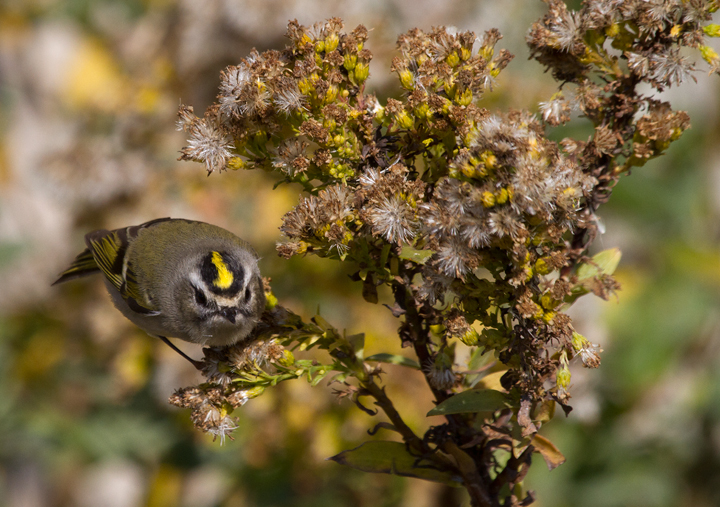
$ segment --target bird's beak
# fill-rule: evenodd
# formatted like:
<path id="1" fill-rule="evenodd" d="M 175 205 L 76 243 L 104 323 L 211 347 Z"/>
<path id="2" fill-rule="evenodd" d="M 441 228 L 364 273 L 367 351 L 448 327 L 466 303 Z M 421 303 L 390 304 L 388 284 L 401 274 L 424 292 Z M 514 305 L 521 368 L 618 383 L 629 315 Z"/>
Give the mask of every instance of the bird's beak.
<path id="1" fill-rule="evenodd" d="M 237 314 L 239 313 L 239 309 L 236 307 L 226 307 L 228 308 L 223 308 L 220 312 L 220 314 L 230 322 L 233 324 L 235 323 Z"/>

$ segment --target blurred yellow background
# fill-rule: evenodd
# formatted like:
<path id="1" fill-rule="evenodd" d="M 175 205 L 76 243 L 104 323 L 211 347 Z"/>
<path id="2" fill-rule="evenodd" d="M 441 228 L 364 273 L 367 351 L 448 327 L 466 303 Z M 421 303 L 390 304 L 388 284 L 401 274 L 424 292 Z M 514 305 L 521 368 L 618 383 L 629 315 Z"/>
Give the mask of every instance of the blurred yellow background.
<path id="1" fill-rule="evenodd" d="M 338 15 L 350 30 L 360 22 L 371 29 L 368 46 L 374 55 L 368 87 L 382 98 L 399 93 L 389 69 L 397 35 L 413 27 L 453 26 L 478 33 L 496 26 L 506 37 L 499 43 L 517 56 L 483 104 L 487 109 L 536 108 L 556 91 L 556 85 L 528 55 L 523 38 L 532 21 L 543 14 L 543 3 L 529 0 L 435 2 L 430 0 L 298 1 L 190 0 L 4 0 L 0 5 L 0 505 L 11 507 L 110 506 L 443 506 L 445 491 L 431 483 L 360 473 L 323 459 L 360 443 L 377 421 L 345 402 L 337 403 L 325 383 L 314 389 L 300 381 L 286 383 L 243 406 L 236 440 L 223 446 L 191 428 L 188 413 L 166 404 L 174 389 L 200 381 L 192 367 L 163 344 L 145 335 L 114 310 L 98 277 L 50 288 L 54 278 L 83 247 L 82 235 L 95 228 L 116 228 L 164 216 L 204 220 L 224 227 L 253 243 L 280 302 L 309 319 L 317 310 L 338 328 L 367 333 L 366 355 L 381 352 L 402 353 L 389 310 L 365 303 L 342 267 L 315 257 L 282 261 L 274 251 L 281 217 L 298 200 L 299 188 L 284 186 L 272 191 L 273 175 L 243 171 L 207 176 L 202 165 L 176 161 L 185 139 L 175 128 L 176 110 L 182 100 L 199 114 L 214 101 L 221 70 L 257 49 L 283 48 L 286 22 L 295 18 L 305 25 Z M 720 80 L 698 71 L 697 80 L 665 94 L 675 108 L 689 110 L 693 127 L 667 154 L 621 181 L 608 206 L 597 213 L 608 231 L 596 241 L 595 250 L 619 246 L 624 254 L 618 276 L 624 287 L 616 301 L 604 302 L 586 296 L 573 310 L 576 329 L 605 349 L 601 370 L 584 370 L 573 363 L 573 411 L 568 419 L 560 417 L 543 429 L 569 460 L 551 473 L 537 460 L 525 485 L 538 492 L 539 506 L 629 506 L 720 505 L 720 351 Z M 432 406 L 420 378 L 388 367 L 384 379 L 398 408 L 419 431 L 436 422 L 423 416 Z M 589 136 L 581 120 L 553 133 L 554 138 Z M 199 349 L 181 345 L 189 353 L 199 357 Z"/>

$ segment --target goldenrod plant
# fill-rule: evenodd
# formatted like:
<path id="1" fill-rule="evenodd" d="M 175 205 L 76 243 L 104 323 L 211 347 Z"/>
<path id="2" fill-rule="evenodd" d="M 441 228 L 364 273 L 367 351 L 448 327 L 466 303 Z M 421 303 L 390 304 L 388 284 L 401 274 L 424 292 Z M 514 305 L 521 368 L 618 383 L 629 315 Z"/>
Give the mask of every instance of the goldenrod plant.
<path id="1" fill-rule="evenodd" d="M 368 414 L 370 432 L 387 432 L 387 439 L 367 441 L 330 459 L 364 471 L 399 474 L 466 488 L 473 506 L 529 505 L 535 496 L 521 486 L 535 452 L 553 469 L 565 460 L 560 452 L 540 431 L 559 407 L 567 415 L 571 410 L 571 360 L 593 369 L 600 366 L 602 349 L 574 325 L 566 310 L 579 298 L 590 293 L 607 300 L 621 287 L 612 275 L 621 258 L 617 249 L 587 253 L 599 229 L 596 211 L 609 199 L 619 179 L 667 150 L 690 125 L 689 116 L 657 98 L 657 93 L 696 77 L 695 55 L 708 62 L 710 73 L 720 73 L 720 58 L 705 42 L 720 32 L 710 21 L 719 3 L 705 0 L 586 0 L 576 12 L 558 0 L 549 0 L 547 15 L 533 24 L 526 37 L 532 55 L 558 81 L 557 92 L 539 105 L 539 114 L 520 110 L 490 111 L 482 107 L 484 92 L 503 85 L 501 73 L 513 56 L 497 47 L 502 35 L 495 29 L 480 35 L 438 26 L 430 31 L 413 29 L 399 37 L 391 69 L 403 92 L 382 102 L 365 88 L 373 54 L 365 47 L 369 31 L 362 25 L 346 33 L 339 18 L 309 26 L 289 22 L 285 49 L 252 53 L 222 72 L 217 101 L 199 118 L 187 104 L 180 107 L 178 124 L 189 136 L 181 158 L 202 163 L 207 171 L 228 179 L 242 174 L 221 172 L 260 169 L 277 175 L 277 184 L 298 184 L 303 193 L 283 218 L 277 250 L 281 257 L 313 255 L 351 266 L 358 293 L 369 304 L 385 303 L 399 323 L 396 337 L 410 353 L 404 356 L 382 353 L 365 357 L 363 334 L 348 335 L 319 315 L 304 320 L 276 300 L 266 279 L 267 308 L 250 344 L 204 350 L 204 384 L 178 389 L 170 402 L 191 409 L 194 425 L 225 440 L 237 426 L 232 412 L 282 381 L 331 382 L 338 397 L 349 399 Z M 380 373 L 390 368 L 409 368 L 421 371 L 437 406 L 428 414 L 445 416 L 442 424 L 427 425 L 422 434 L 408 426 L 387 391 Z M 590 138 L 549 139 L 554 127 L 584 123 L 593 128 Z M 468 361 L 457 360 L 459 349 L 469 349 Z"/>

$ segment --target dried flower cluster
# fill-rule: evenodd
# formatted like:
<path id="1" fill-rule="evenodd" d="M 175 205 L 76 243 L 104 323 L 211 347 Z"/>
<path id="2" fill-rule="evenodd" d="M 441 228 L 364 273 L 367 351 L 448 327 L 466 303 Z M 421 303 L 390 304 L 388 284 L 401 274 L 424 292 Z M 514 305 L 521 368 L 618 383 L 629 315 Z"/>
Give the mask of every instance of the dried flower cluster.
<path id="1" fill-rule="evenodd" d="M 233 438 L 231 434 L 237 428 L 236 419 L 230 415 L 233 409 L 244 405 L 248 400 L 261 395 L 268 383 L 267 380 L 277 376 L 284 367 L 292 365 L 294 361 L 293 355 L 275 340 L 271 339 L 253 342 L 247 345 L 236 345 L 221 349 L 217 348 L 205 349 L 203 374 L 208 380 L 207 384 L 180 389 L 169 400 L 174 405 L 192 410 L 191 418 L 196 427 L 217 437 L 224 443 L 226 437 Z M 245 383 L 248 379 L 252 379 L 254 385 L 250 386 Z"/>
<path id="2" fill-rule="evenodd" d="M 305 375 L 315 383 L 333 370 L 346 387 L 338 392 L 359 404 L 362 396 L 372 396 L 418 460 L 428 460 L 431 469 L 451 471 L 468 488 L 474 505 L 525 505 L 533 501 L 513 488 L 526 474 L 533 450 L 541 453 L 551 467 L 558 465 L 556 448 L 534 437 L 556 402 L 569 412 L 570 360 L 577 356 L 587 368 L 599 367 L 601 350 L 576 331 L 564 310 L 588 291 L 607 299 L 619 286 L 611 276 L 620 256 L 612 250 L 588 258 L 586 249 L 596 234 L 595 209 L 607 200 L 620 175 L 662 153 L 689 125 L 688 115 L 637 91 L 643 81 L 658 90 L 679 84 L 694 72 L 694 65 L 680 47 L 696 48 L 715 72 L 720 72 L 718 57 L 704 43 L 705 36 L 718 36 L 717 25 L 702 26 L 718 7 L 713 0 L 588 0 L 578 12 L 570 11 L 562 1 L 550 0 L 548 14 L 533 26 L 527 38 L 533 54 L 565 87 L 539 106 L 540 119 L 526 111 L 491 113 L 479 105 L 484 91 L 492 87 L 513 56 L 495 47 L 501 35 L 494 29 L 481 36 L 439 27 L 427 33 L 416 28 L 401 36 L 392 65 L 404 94 L 383 104 L 363 90 L 372 54 L 364 47 L 368 31 L 361 26 L 346 34 L 337 18 L 307 28 L 291 21 L 288 31 L 289 45 L 282 51 L 256 52 L 223 72 L 217 103 L 200 119 L 182 105 L 179 124 L 190 136 L 181 158 L 202 161 L 209 172 L 252 167 L 276 172 L 284 182 L 298 182 L 308 194 L 284 217 L 278 252 L 284 257 L 309 253 L 354 264 L 365 300 L 378 303 L 378 285 L 390 286 L 395 301 L 389 308 L 400 321 L 398 337 L 418 358 L 398 363 L 421 370 L 447 422 L 418 437 L 406 425 L 376 381 L 376 369 L 354 355 L 359 337 L 344 337 L 317 316 L 311 324 L 274 305 L 255 335 L 277 339 L 240 350 L 208 351 L 206 359 L 207 388 L 180 390 L 172 402 L 192 408 L 196 426 L 223 436 L 234 426 L 228 412 L 253 396 L 246 391 Z M 504 392 L 473 389 L 479 378 L 456 367 L 455 352 L 458 342 L 473 348 L 471 363 L 491 351 Z M 569 122 L 576 110 L 596 128 L 590 139 L 553 142 L 545 136 L 546 127 Z M 335 360 L 331 366 L 293 360 L 278 346 L 326 348 Z M 453 398 L 476 396 L 477 410 L 451 411 Z M 494 450 L 510 450 L 513 458 L 500 464 Z M 263 356 L 272 371 L 237 364 L 257 365 Z"/>

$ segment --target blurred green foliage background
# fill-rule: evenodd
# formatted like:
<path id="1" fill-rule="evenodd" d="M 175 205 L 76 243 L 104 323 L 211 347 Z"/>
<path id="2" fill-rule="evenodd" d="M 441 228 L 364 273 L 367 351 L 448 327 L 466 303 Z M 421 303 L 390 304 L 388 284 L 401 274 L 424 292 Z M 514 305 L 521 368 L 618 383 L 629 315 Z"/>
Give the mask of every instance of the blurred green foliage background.
<path id="1" fill-rule="evenodd" d="M 242 407 L 236 440 L 223 446 L 191 428 L 188 414 L 165 402 L 175 388 L 198 382 L 197 372 L 166 346 L 144 335 L 113 309 L 99 278 L 50 288 L 55 275 L 83 248 L 83 233 L 98 227 L 119 227 L 163 216 L 198 219 L 224 226 L 250 241 L 262 255 L 261 266 L 281 302 L 306 318 L 318 311 L 338 328 L 367 333 L 366 355 L 381 352 L 402 353 L 389 310 L 362 302 L 360 290 L 337 265 L 315 258 L 280 260 L 274 252 L 281 217 L 297 201 L 299 188 L 272 188 L 274 181 L 264 174 L 248 172 L 206 176 L 202 165 L 176 162 L 185 138 L 173 126 L 180 100 L 200 113 L 214 101 L 221 68 L 238 61 L 252 49 L 282 48 L 284 28 L 290 18 L 307 25 L 337 15 L 350 29 L 361 22 L 371 29 L 369 48 L 374 54 L 368 88 L 384 98 L 400 92 L 388 70 L 397 35 L 415 26 L 425 29 L 441 24 L 480 32 L 497 26 L 506 38 L 499 44 L 517 55 L 483 105 L 489 109 L 526 108 L 534 111 L 558 86 L 527 55 L 524 33 L 545 8 L 540 1 L 322 0 L 126 0 L 3 0 L 0 4 L 0 505 L 9 507 L 62 506 L 414 506 L 453 505 L 445 490 L 431 483 L 361 473 L 323 460 L 368 438 L 365 431 L 378 422 L 345 401 L 338 403 L 327 385 L 312 388 L 300 381 L 284 384 Z M 619 246 L 624 254 L 618 277 L 624 287 L 615 301 L 583 298 L 572 312 L 578 330 L 605 349 L 600 370 L 585 370 L 573 364 L 573 412 L 542 428 L 569 460 L 551 473 L 538 458 L 525 484 L 538 492 L 539 506 L 720 506 L 720 303 L 720 81 L 697 72 L 698 81 L 667 92 L 663 99 L 690 113 L 693 127 L 667 153 L 620 182 L 608 206 L 597 213 L 608 231 L 596 241 L 595 250 Z M 385 383 L 397 407 L 415 429 L 439 422 L 423 416 L 432 406 L 421 378 L 386 367 Z M 587 138 L 580 118 L 553 135 Z M 200 355 L 189 343 L 180 345 L 190 354 Z"/>

